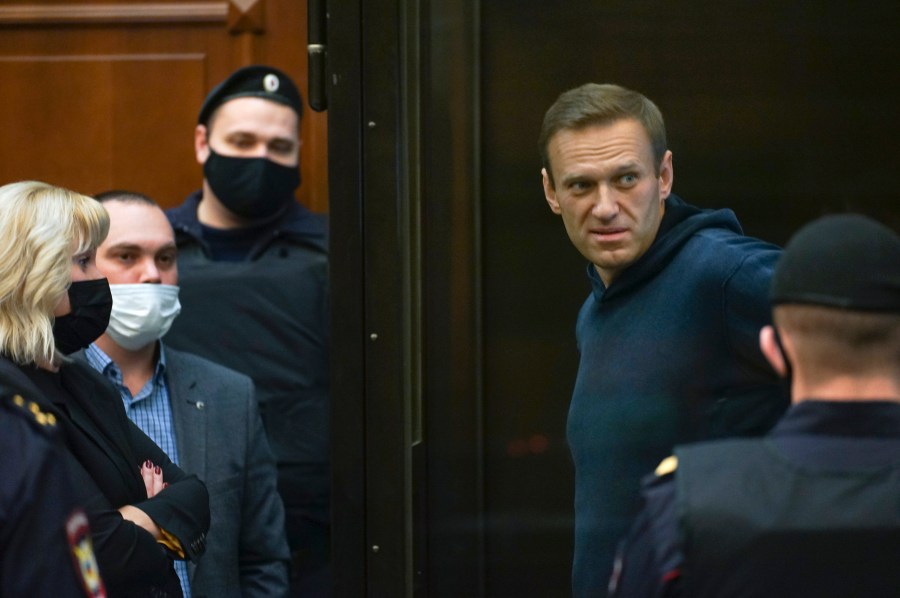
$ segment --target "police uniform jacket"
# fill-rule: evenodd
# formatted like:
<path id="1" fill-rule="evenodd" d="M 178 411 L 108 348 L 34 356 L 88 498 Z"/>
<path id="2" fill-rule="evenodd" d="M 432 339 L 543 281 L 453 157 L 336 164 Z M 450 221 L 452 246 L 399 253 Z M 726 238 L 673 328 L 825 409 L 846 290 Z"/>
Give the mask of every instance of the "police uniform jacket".
<path id="1" fill-rule="evenodd" d="M 122 518 L 117 509 L 125 505 L 134 505 L 146 513 L 163 530 L 176 538 L 187 559 L 195 560 L 203 554 L 209 523 L 208 495 L 204 484 L 195 476 L 184 474 L 138 427 L 128 420 L 118 393 L 103 377 L 88 366 L 78 362 L 64 364 L 56 374 L 34 367 L 17 365 L 4 357 L 0 357 L 0 381 L 39 405 L 41 410 L 54 414 L 60 426 L 72 470 L 89 520 L 100 570 L 110 594 L 114 596 L 181 596 L 181 590 L 171 562 L 174 555 L 144 530 Z M 153 498 L 148 499 L 139 468 L 147 459 L 162 468 L 164 479 L 169 485 Z"/>
<path id="2" fill-rule="evenodd" d="M 166 345 L 204 357 L 253 378 L 266 435 L 278 466 L 278 488 L 284 502 L 289 544 L 296 550 L 298 537 L 312 533 L 321 537 L 329 520 L 329 343 L 327 219 L 293 202 L 282 214 L 255 230 L 256 244 L 243 261 L 218 261 L 211 257 L 197 215 L 200 193 L 191 195 L 182 205 L 166 212 L 174 228 L 179 252 L 179 281 L 182 312 L 165 338 Z M 324 547 L 324 537 L 312 541 Z"/>
<path id="3" fill-rule="evenodd" d="M 765 439 L 710 442 L 676 449 L 677 462 L 670 461 L 644 486 L 645 505 L 618 557 L 611 582 L 613 596 L 737 596 L 750 597 L 809 596 L 896 596 L 900 587 L 900 510 L 896 507 L 900 489 L 900 404 L 887 401 L 805 401 L 794 405 Z"/>
<path id="4" fill-rule="evenodd" d="M 103 589 L 90 543 L 90 537 L 76 499 L 77 494 L 64 457 L 64 449 L 60 443 L 55 419 L 40 411 L 35 404 L 4 388 L 0 388 L 0 532 L 0 596 L 18 596 L 68 598 L 102 595 Z"/>

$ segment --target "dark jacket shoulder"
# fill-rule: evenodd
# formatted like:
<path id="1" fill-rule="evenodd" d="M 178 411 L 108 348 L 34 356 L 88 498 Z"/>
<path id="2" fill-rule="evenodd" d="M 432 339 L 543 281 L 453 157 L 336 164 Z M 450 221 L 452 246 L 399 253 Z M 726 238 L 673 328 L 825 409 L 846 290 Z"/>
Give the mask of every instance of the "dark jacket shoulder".
<path id="1" fill-rule="evenodd" d="M 260 227 L 260 238 L 269 237 L 273 240 L 283 239 L 309 245 L 325 253 L 328 249 L 328 221 L 327 216 L 313 212 L 297 202 L 292 202 L 284 212 L 272 221 Z M 198 190 L 188 196 L 181 205 L 166 210 L 166 214 L 175 232 L 177 245 L 196 244 L 204 245 L 203 239 L 202 226 L 197 216 L 197 211 L 201 198 L 202 192 Z"/>
<path id="2" fill-rule="evenodd" d="M 248 376 L 235 370 L 190 352 L 183 351 L 172 348 L 167 344 L 165 348 L 167 367 L 170 371 L 174 368 L 180 372 L 189 373 L 203 377 L 205 381 L 215 381 L 219 384 L 237 387 L 247 385 L 252 385 L 252 379 Z"/>
<path id="3" fill-rule="evenodd" d="M 23 431 L 28 430 L 40 436 L 56 438 L 58 422 L 54 414 L 43 411 L 37 403 L 24 397 L 18 392 L 0 385 L 0 410 L 5 414 L 0 423 L 3 427 L 5 436 L 9 436 L 9 429 L 14 427 Z"/>

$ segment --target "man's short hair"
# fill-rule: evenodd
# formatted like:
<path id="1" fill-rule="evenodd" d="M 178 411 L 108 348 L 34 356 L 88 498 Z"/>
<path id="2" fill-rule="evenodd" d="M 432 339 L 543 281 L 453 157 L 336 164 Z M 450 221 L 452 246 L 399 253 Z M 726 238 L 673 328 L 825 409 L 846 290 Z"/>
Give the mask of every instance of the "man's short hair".
<path id="1" fill-rule="evenodd" d="M 576 130 L 598 125 L 606 125 L 620 120 L 633 119 L 640 123 L 649 137 L 654 155 L 657 176 L 667 149 L 665 125 L 661 112 L 653 102 L 640 93 L 612 84 L 588 83 L 563 93 L 547 111 L 544 118 L 539 140 L 539 145 L 543 166 L 547 171 L 550 184 L 554 184 L 548 150 L 549 143 L 553 136 L 562 130 Z"/>
<path id="2" fill-rule="evenodd" d="M 795 360 L 809 378 L 822 381 L 841 376 L 864 376 L 885 375 L 897 378 L 900 374 L 900 313 L 857 311 L 816 305 L 787 304 L 774 307 L 773 319 L 776 326 L 790 336 L 795 348 Z"/>
<path id="3" fill-rule="evenodd" d="M 94 199 L 101 203 L 113 201 L 117 201 L 125 203 L 134 203 L 152 206 L 156 207 L 160 207 L 158 203 L 150 197 L 142 193 L 133 191 L 116 189 L 118 190 L 110 190 L 95 194 Z"/>

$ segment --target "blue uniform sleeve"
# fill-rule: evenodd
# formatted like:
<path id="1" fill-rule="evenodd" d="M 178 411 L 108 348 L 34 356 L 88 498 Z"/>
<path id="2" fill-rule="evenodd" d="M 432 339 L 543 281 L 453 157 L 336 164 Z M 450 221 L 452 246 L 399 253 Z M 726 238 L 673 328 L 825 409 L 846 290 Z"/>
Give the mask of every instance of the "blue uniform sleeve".
<path id="1" fill-rule="evenodd" d="M 45 436 L 28 428 L 30 424 L 14 415 L 0 412 L 0 470 L 3 474 L 0 484 L 0 596 L 51 596 L 63 598 L 104 595 L 104 588 L 93 552 L 86 518 L 77 504 L 75 487 L 62 450 L 55 442 L 55 437 Z"/>
<path id="2" fill-rule="evenodd" d="M 681 596 L 681 575 L 684 558 L 677 518 L 674 481 L 671 475 L 661 478 L 654 477 L 645 482 L 643 492 L 643 507 L 635 520 L 629 533 L 619 546 L 609 586 L 609 596 L 620 598 L 672 598 Z"/>

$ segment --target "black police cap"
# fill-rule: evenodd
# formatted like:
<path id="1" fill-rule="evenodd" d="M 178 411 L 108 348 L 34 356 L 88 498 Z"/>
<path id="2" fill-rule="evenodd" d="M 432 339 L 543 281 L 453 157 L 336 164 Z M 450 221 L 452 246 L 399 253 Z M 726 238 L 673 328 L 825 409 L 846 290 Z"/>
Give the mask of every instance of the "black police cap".
<path id="1" fill-rule="evenodd" d="M 863 311 L 900 312 L 900 236 L 886 226 L 870 218 L 857 214 L 843 214 L 822 217 L 803 227 L 790 240 L 775 269 L 770 296 L 773 304 L 808 304 Z"/>
<path id="2" fill-rule="evenodd" d="M 231 100 L 243 97 L 259 97 L 291 107 L 297 114 L 302 117 L 303 101 L 300 92 L 290 77 L 283 72 L 273 67 L 262 65 L 253 65 L 238 69 L 213 89 L 206 98 L 201 108 L 198 118 L 198 123 L 206 125 L 213 112 L 221 105 Z"/>

